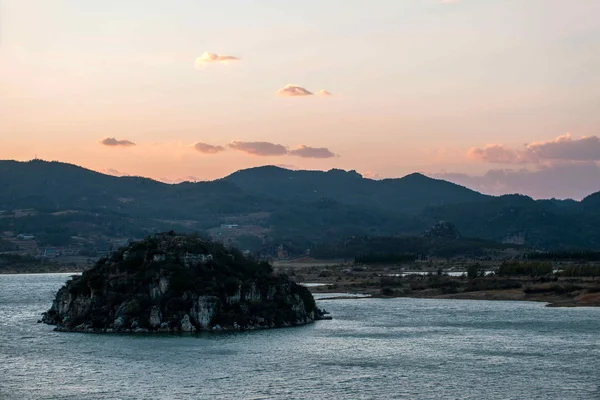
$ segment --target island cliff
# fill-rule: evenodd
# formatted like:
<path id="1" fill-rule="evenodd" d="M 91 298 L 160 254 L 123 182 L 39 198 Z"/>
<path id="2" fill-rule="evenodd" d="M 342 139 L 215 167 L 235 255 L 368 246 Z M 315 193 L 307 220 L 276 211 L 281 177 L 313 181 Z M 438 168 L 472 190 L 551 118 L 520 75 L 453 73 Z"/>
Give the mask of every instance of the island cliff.
<path id="1" fill-rule="evenodd" d="M 290 281 L 286 277 L 274 275 L 270 265 L 249 260 L 236 250 L 228 250 L 223 245 L 188 235 L 180 235 L 170 232 L 149 237 L 119 250 L 98 261 L 94 267 L 71 279 L 58 292 L 50 310 L 43 314 L 42 322 L 58 326 L 55 330 L 85 332 L 191 332 L 203 330 L 238 330 L 272 328 L 307 324 L 323 317 L 308 289 Z"/>

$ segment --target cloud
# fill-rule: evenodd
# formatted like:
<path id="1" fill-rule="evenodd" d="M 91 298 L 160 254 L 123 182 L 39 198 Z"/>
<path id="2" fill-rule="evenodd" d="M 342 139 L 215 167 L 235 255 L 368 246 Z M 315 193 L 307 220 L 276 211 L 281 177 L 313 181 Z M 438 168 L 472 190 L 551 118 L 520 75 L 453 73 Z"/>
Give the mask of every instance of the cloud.
<path id="1" fill-rule="evenodd" d="M 108 137 L 100 141 L 101 144 L 106 146 L 115 147 L 128 147 L 135 146 L 136 144 L 128 140 L 117 140 L 117 139 L 113 137 L 113 138 Z"/>
<path id="2" fill-rule="evenodd" d="M 290 150 L 284 145 L 269 142 L 257 141 L 250 142 L 234 140 L 226 146 L 230 148 L 252 155 L 261 156 L 282 156 L 286 155 L 295 156 L 303 158 L 309 158 L 322 159 L 331 158 L 337 155 L 328 149 L 323 147 L 319 148 L 303 145 L 299 145 L 296 149 Z M 225 151 L 226 147 L 212 145 L 199 142 L 192 146 L 197 151 L 206 154 L 216 154 Z"/>
<path id="3" fill-rule="evenodd" d="M 441 0 L 441 3 L 444 4 L 455 4 L 460 2 L 460 0 Z"/>
<path id="4" fill-rule="evenodd" d="M 504 147 L 504 146 L 496 144 L 490 144 L 492 145 L 487 145 L 483 148 L 473 148 L 468 151 L 468 157 L 473 159 L 491 163 L 512 164 L 522 162 L 518 152 Z"/>
<path id="5" fill-rule="evenodd" d="M 527 146 L 527 153 L 533 158 L 541 160 L 561 160 L 584 161 L 600 161 L 600 139 L 596 136 L 589 136 L 578 139 L 574 139 L 570 133 L 560 136 L 554 140 L 546 142 L 540 142 L 532 143 Z"/>
<path id="6" fill-rule="evenodd" d="M 527 163 L 536 164 L 548 162 L 563 161 L 600 161 L 600 139 L 596 136 L 589 136 L 578 139 L 574 139 L 570 132 L 553 140 L 542 142 L 536 142 L 527 144 L 523 150 L 514 149 L 510 149 L 498 144 L 488 145 L 482 148 L 474 148 L 469 150 L 468 157 L 485 162 L 503 164 L 523 164 Z"/>
<path id="7" fill-rule="evenodd" d="M 223 63 L 228 64 L 226 63 L 232 62 L 239 61 L 239 58 L 233 56 L 223 55 L 207 52 L 206 52 L 196 59 L 196 66 L 200 66 L 212 63 Z"/>
<path id="8" fill-rule="evenodd" d="M 178 184 L 184 182 L 197 182 L 202 181 L 198 178 L 193 176 L 187 176 L 185 177 L 179 177 L 175 178 L 163 177 L 158 179 L 158 181 L 169 184 Z"/>
<path id="9" fill-rule="evenodd" d="M 534 170 L 524 168 L 520 169 L 493 169 L 482 175 L 470 175 L 458 173 L 445 173 L 427 174 L 432 177 L 447 180 L 487 194 L 497 195 L 517 193 L 524 194 L 536 198 L 571 198 L 579 200 L 590 194 L 600 190 L 600 166 L 593 162 L 561 162 L 548 165 L 543 165 Z"/>
<path id="10" fill-rule="evenodd" d="M 377 173 L 371 171 L 367 171 L 367 172 L 362 174 L 363 177 L 365 178 L 374 180 L 378 180 L 382 179 L 381 175 Z"/>
<path id="11" fill-rule="evenodd" d="M 278 90 L 277 93 L 279 96 L 290 97 L 308 96 L 313 95 L 313 93 L 304 88 L 294 84 L 289 84 L 285 86 L 285 87 Z"/>
<path id="12" fill-rule="evenodd" d="M 297 149 L 289 151 L 289 154 L 293 156 L 298 156 L 304 158 L 320 158 L 322 159 L 335 157 L 335 154 L 326 148 L 316 148 L 303 145 L 300 145 Z"/>
<path id="13" fill-rule="evenodd" d="M 328 97 L 332 96 L 332 94 L 328 91 L 323 89 L 318 92 L 319 96 Z"/>
<path id="14" fill-rule="evenodd" d="M 98 172 L 100 172 L 104 174 L 120 177 L 123 176 L 129 176 L 129 174 L 122 172 L 113 168 L 104 168 L 106 169 L 102 169 Z"/>
<path id="15" fill-rule="evenodd" d="M 276 167 L 278 167 L 290 170 L 295 170 L 296 168 L 296 166 L 291 164 L 275 164 Z"/>
<path id="16" fill-rule="evenodd" d="M 216 146 L 200 142 L 197 143 L 193 145 L 194 149 L 199 152 L 205 154 L 216 154 L 220 152 L 225 151 L 225 148 L 221 146 Z"/>
<path id="17" fill-rule="evenodd" d="M 260 156 L 279 156 L 288 154 L 287 148 L 282 145 L 268 142 L 254 142 L 232 141 L 228 146 L 233 149 L 244 152 L 248 154 Z"/>

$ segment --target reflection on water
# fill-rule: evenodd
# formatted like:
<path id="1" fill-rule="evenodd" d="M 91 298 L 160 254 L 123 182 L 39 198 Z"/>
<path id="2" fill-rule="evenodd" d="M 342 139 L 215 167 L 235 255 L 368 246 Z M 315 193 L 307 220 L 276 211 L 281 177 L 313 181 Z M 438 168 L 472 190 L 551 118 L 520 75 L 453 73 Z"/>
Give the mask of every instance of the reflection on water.
<path id="1" fill-rule="evenodd" d="M 335 319 L 297 328 L 224 334 L 174 335 L 168 334 L 124 335 L 57 333 L 49 326 L 35 323 L 39 315 L 49 307 L 56 291 L 71 274 L 0 276 L 0 399 L 324 399 L 597 399 L 600 363 L 600 308 L 559 309 L 546 307 L 542 304 L 521 302 L 407 299 L 351 299 L 320 302 Z"/>
<path id="2" fill-rule="evenodd" d="M 436 272 L 426 271 L 409 271 L 405 272 L 392 274 L 382 274 L 379 276 L 390 277 L 404 277 L 412 275 L 423 276 L 436 275 Z M 461 271 L 443 271 L 443 275 L 447 276 L 456 277 L 467 276 L 467 272 Z M 492 270 L 487 270 L 489 271 L 485 271 L 485 276 L 490 275 L 496 272 Z"/>
<path id="3" fill-rule="evenodd" d="M 313 287 L 319 287 L 332 285 L 329 283 L 299 283 L 299 284 L 308 288 Z"/>

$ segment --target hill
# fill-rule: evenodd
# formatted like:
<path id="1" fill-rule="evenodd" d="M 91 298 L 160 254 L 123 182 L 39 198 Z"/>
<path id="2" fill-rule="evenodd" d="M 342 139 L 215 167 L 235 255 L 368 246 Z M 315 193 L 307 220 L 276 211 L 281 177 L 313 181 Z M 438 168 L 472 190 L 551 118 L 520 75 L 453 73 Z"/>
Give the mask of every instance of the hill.
<path id="1" fill-rule="evenodd" d="M 290 281 L 286 277 L 273 275 L 270 264 L 251 261 L 237 251 L 229 251 L 221 245 L 192 236 L 170 233 L 152 236 L 123 248 L 98 261 L 96 265 L 79 276 L 75 276 L 59 290 L 50 310 L 44 315 L 43 322 L 57 326 L 57 330 L 87 332 L 138 332 L 161 331 L 166 332 L 271 328 L 311 323 L 322 315 L 308 289 Z"/>
<path id="2" fill-rule="evenodd" d="M 30 162 L 0 161 L 0 208 L 9 210 L 33 208 L 40 210 L 63 210 L 108 211 L 141 218 L 193 218 L 199 220 L 220 214 L 239 213 L 267 210 L 275 206 L 272 200 L 247 193 L 235 185 L 223 180 L 196 183 L 186 182 L 176 185 L 171 185 L 141 177 L 114 177 L 69 164 L 36 160 Z"/>
<path id="3" fill-rule="evenodd" d="M 488 197 L 472 190 L 446 181 L 435 179 L 416 173 L 397 179 L 374 180 L 363 177 L 355 171 L 347 171 L 335 169 L 326 172 L 320 171 L 293 171 L 273 166 L 266 166 L 237 171 L 222 180 L 231 182 L 245 191 L 287 201 L 315 202 L 323 198 L 332 198 L 345 204 L 376 208 L 403 213 L 417 213 L 425 207 L 483 200 Z"/>
<path id="4" fill-rule="evenodd" d="M 335 243 L 352 236 L 363 237 L 420 235 L 439 221 L 451 221 L 465 237 L 510 243 L 543 249 L 600 249 L 600 193 L 592 194 L 580 202 L 569 200 L 535 200 L 521 195 L 488 196 L 448 182 L 415 174 L 396 179 L 370 180 L 353 171 L 293 171 L 271 166 L 241 170 L 222 179 L 209 182 L 187 182 L 171 185 L 140 177 L 113 177 L 65 163 L 35 160 L 30 162 L 0 161 L 0 232 L 34 234 L 39 246 L 73 246 L 79 248 L 91 247 L 104 251 L 119 242 L 173 229 L 183 232 L 201 232 L 225 243 L 238 244 L 265 256 L 274 256 L 283 248 L 288 254 L 301 254 L 325 242 Z M 0 237 L 3 248 L 10 248 L 11 236 Z"/>
<path id="5" fill-rule="evenodd" d="M 533 248 L 552 249 L 600 249 L 600 217 L 598 205 L 583 202 L 547 200 L 534 200 L 526 196 L 516 195 L 507 195 L 478 202 L 450 205 L 426 209 L 421 215 L 432 220 L 451 220 L 464 235 L 474 237 L 525 244 Z"/>

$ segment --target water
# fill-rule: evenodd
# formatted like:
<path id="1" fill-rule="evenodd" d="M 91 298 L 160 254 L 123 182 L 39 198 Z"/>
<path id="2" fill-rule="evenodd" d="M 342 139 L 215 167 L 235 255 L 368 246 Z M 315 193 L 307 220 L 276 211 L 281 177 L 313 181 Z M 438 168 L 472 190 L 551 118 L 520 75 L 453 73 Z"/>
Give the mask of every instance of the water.
<path id="1" fill-rule="evenodd" d="M 297 328 L 230 334 L 207 334 L 196 336 L 159 335 L 100 335 L 53 332 L 51 326 L 36 323 L 40 313 L 48 308 L 56 291 L 69 274 L 0 275 L 0 399 L 397 399 L 600 399 L 600 309 L 588 308 L 566 309 L 546 308 L 540 303 L 407 299 L 360 299 L 319 301 L 331 313 L 335 319 Z"/>

